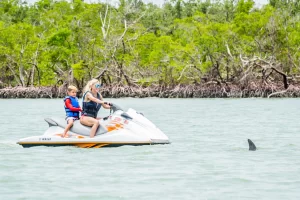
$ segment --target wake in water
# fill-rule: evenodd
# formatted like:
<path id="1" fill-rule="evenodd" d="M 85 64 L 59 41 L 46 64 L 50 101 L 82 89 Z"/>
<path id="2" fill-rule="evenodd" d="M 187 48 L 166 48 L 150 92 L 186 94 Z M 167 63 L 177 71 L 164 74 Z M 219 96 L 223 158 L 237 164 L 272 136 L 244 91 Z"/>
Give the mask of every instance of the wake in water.
<path id="1" fill-rule="evenodd" d="M 21 147 L 14 141 L 1 141 L 0 144 L 0 149 L 8 148 L 9 146 L 9 148 L 14 147 L 19 147 L 17 148 Z"/>

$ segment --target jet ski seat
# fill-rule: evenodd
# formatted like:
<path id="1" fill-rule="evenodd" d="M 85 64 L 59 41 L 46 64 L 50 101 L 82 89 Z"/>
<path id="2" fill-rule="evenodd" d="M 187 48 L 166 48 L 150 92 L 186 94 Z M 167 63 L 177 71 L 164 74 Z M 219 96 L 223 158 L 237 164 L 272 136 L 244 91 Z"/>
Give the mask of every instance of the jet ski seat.
<path id="1" fill-rule="evenodd" d="M 79 120 L 76 120 L 70 130 L 71 131 L 77 134 L 79 134 L 85 136 L 89 136 L 90 134 L 91 127 L 86 126 L 81 124 Z M 49 125 L 49 127 L 54 126 L 58 126 L 64 128 L 65 128 L 67 124 L 66 120 L 61 118 L 57 118 L 53 117 L 54 118 L 45 118 L 45 120 Z M 106 133 L 108 131 L 101 123 L 96 132 L 96 135 L 98 135 Z"/>

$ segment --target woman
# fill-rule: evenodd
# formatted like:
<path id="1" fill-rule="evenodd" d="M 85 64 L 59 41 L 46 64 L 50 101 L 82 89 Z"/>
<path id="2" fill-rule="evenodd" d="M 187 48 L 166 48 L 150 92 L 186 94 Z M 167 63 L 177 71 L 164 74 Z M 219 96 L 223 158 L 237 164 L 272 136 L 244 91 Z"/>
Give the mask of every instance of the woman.
<path id="1" fill-rule="evenodd" d="M 97 117 L 98 112 L 102 105 L 105 109 L 110 109 L 109 103 L 108 102 L 104 102 L 99 90 L 101 86 L 98 80 L 97 79 L 93 79 L 89 81 L 84 89 L 83 102 L 82 111 L 82 115 L 80 119 L 80 122 L 84 125 L 92 127 L 91 129 L 90 136 L 92 138 L 94 137 L 98 127 L 99 127 L 99 120 Z"/>

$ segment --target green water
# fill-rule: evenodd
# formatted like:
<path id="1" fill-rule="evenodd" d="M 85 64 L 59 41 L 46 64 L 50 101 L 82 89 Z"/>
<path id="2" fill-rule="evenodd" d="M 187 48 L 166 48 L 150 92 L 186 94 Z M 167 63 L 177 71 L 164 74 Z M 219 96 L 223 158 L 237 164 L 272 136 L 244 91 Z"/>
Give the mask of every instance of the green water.
<path id="1" fill-rule="evenodd" d="M 25 149 L 15 143 L 21 138 L 41 134 L 48 127 L 42 118 L 52 116 L 64 116 L 63 104 L 62 99 L 32 99 L 0 100 L 1 115 L 0 144 L 0 200 L 23 199 L 37 200 L 44 199 L 68 199 L 72 200 L 87 199 L 156 199 L 229 199 L 300 199 L 300 161 L 299 157 L 300 149 L 300 99 L 159 99 L 155 98 L 139 99 L 124 98 L 126 99 L 106 99 L 125 108 L 131 107 L 141 112 L 164 132 L 170 139 L 173 144 L 167 145 L 139 146 L 138 147 L 126 146 L 115 148 L 83 149 L 72 147 L 37 147 Z M 251 138 L 259 150 L 253 152 L 248 150 L 247 138 Z M 108 110 L 101 110 L 100 115 L 104 116 L 108 115 Z"/>

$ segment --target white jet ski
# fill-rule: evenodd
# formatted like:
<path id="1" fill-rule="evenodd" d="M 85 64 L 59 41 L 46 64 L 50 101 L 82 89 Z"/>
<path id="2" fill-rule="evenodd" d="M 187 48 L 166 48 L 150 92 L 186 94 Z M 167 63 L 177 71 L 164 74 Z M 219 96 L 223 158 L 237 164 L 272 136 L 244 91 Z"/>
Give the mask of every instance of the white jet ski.
<path id="1" fill-rule="evenodd" d="M 111 107 L 111 114 L 108 116 L 99 120 L 100 125 L 94 138 L 89 137 L 91 128 L 81 124 L 79 120 L 76 120 L 68 133 L 69 137 L 62 138 L 62 134 L 67 124 L 65 119 L 61 118 L 46 118 L 45 121 L 50 125 L 43 135 L 39 136 L 34 136 L 21 139 L 17 143 L 24 147 L 43 146 L 75 146 L 83 148 L 95 148 L 128 145 L 141 145 L 164 144 L 170 144 L 169 140 L 167 136 L 150 121 L 141 114 L 130 108 L 126 113 L 121 108 L 114 104 Z"/>

